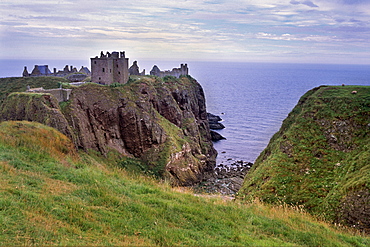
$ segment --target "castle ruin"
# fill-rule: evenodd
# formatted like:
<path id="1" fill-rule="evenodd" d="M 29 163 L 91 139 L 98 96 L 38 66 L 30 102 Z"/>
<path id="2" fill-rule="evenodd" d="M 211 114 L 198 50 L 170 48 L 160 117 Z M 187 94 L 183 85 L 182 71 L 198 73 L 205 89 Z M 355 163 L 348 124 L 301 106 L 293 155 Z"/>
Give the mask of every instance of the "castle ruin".
<path id="1" fill-rule="evenodd" d="M 28 66 L 25 66 L 22 74 L 23 77 L 34 77 L 45 76 L 66 77 L 70 80 L 73 81 L 79 80 L 79 81 L 83 80 L 87 77 L 90 76 L 90 72 L 88 68 L 82 66 L 80 70 L 78 71 L 76 67 L 66 65 L 63 70 L 59 70 L 58 72 L 56 68 L 53 69 L 52 73 L 47 65 L 35 65 L 34 68 L 31 73 L 28 72 L 27 67 Z"/>
<path id="2" fill-rule="evenodd" d="M 129 75 L 132 75 L 145 76 L 145 70 L 144 68 L 142 72 L 139 71 L 139 66 L 137 65 L 137 61 L 134 61 L 132 66 L 129 69 Z"/>
<path id="3" fill-rule="evenodd" d="M 174 68 L 170 71 L 171 70 L 161 71 L 156 64 L 155 64 L 150 72 L 150 75 L 159 76 L 157 77 L 173 76 L 178 78 L 183 75 L 188 75 L 188 69 L 187 64 L 182 64 L 181 63 L 180 68 Z"/>
<path id="4" fill-rule="evenodd" d="M 101 52 L 99 57 L 90 58 L 91 62 L 91 71 L 86 67 L 82 66 L 79 71 L 75 67 L 66 65 L 63 70 L 58 71 L 55 67 L 52 73 L 47 65 L 36 65 L 30 74 L 25 66 L 22 76 L 24 77 L 53 76 L 60 77 L 64 77 L 73 82 L 82 82 L 89 76 L 91 76 L 91 82 L 92 82 L 104 85 L 109 85 L 113 83 L 125 84 L 129 79 L 129 75 L 145 76 L 145 69 L 140 73 L 137 61 L 134 61 L 132 66 L 128 68 L 129 59 L 125 57 L 125 51 L 118 52 L 105 53 Z M 161 71 L 155 64 L 149 74 L 163 78 L 166 76 L 173 76 L 178 78 L 184 75 L 188 75 L 188 68 L 187 64 L 181 64 L 179 68 L 174 68 L 170 70 Z"/>
<path id="5" fill-rule="evenodd" d="M 39 88 L 30 88 L 30 86 L 27 86 L 27 88 L 26 92 L 33 93 L 47 93 L 53 95 L 58 101 L 59 102 L 64 102 L 69 100 L 70 95 L 72 91 L 72 89 L 63 89 L 61 84 L 60 88 L 52 89 L 44 89 L 43 87 Z"/>
<path id="6" fill-rule="evenodd" d="M 91 82 L 97 83 L 105 85 L 109 85 L 113 83 L 119 83 L 123 84 L 127 82 L 129 78 L 128 65 L 128 58 L 125 58 L 125 52 L 113 52 L 111 53 L 107 52 L 106 55 L 101 51 L 100 57 L 96 56 L 95 58 L 91 58 Z"/>
<path id="7" fill-rule="evenodd" d="M 100 57 L 91 58 L 91 73 L 87 67 L 83 67 L 78 71 L 75 67 L 66 65 L 63 70 L 57 71 L 55 67 L 52 73 L 47 65 L 36 65 L 30 74 L 25 66 L 22 76 L 24 77 L 53 76 L 60 77 L 65 77 L 72 82 L 84 83 L 83 80 L 87 77 L 91 75 L 91 81 L 98 84 L 109 85 L 113 83 L 119 83 L 123 84 L 127 82 L 130 75 L 145 76 L 145 69 L 140 73 L 137 61 L 134 61 L 132 66 L 128 68 L 129 59 L 125 57 L 125 52 L 114 52 L 105 54 L 101 52 Z M 63 89 L 62 87 L 54 89 L 34 88 L 27 87 L 27 93 L 47 93 L 52 95 L 60 102 L 64 102 L 69 100 L 72 90 L 73 89 Z M 183 75 L 188 75 L 188 69 L 187 64 L 181 64 L 180 68 L 174 68 L 171 70 L 161 71 L 155 64 L 150 72 L 150 75 L 159 76 L 157 77 L 173 76 L 178 78 Z"/>

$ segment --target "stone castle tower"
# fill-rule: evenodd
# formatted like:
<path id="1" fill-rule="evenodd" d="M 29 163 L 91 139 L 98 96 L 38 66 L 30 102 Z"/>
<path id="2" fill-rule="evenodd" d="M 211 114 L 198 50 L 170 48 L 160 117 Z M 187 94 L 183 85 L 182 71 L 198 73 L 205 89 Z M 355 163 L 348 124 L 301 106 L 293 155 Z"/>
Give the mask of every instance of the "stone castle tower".
<path id="1" fill-rule="evenodd" d="M 102 51 L 99 58 L 97 55 L 95 58 L 91 58 L 91 78 L 92 82 L 107 85 L 114 83 L 120 83 L 122 84 L 127 82 L 129 78 L 128 65 L 128 58 L 125 58 L 125 52 L 114 52 L 113 51 L 111 55 L 108 51 L 105 56 Z"/>

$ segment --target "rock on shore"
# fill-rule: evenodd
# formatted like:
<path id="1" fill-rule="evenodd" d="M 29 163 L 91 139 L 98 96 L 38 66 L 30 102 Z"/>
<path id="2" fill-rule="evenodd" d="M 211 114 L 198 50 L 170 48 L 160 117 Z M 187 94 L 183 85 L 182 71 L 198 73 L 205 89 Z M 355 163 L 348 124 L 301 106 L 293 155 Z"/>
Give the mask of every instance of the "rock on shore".
<path id="1" fill-rule="evenodd" d="M 222 140 L 227 138 L 224 137 L 220 134 L 211 130 L 220 130 L 225 128 L 225 126 L 219 121 L 222 121 L 221 117 L 218 116 L 211 113 L 207 113 L 207 117 L 208 121 L 211 131 L 211 138 L 213 142 L 217 141 Z"/>
<path id="2" fill-rule="evenodd" d="M 239 191 L 239 190 L 243 184 L 244 178 L 245 176 L 253 165 L 253 163 L 243 161 L 239 160 L 234 162 L 229 165 L 225 165 L 221 164 L 217 165 L 213 171 L 209 173 L 205 176 L 205 180 L 194 188 L 197 190 L 208 193 L 220 193 L 224 195 L 232 195 Z"/>
<path id="3" fill-rule="evenodd" d="M 211 130 L 210 132 L 212 141 L 215 141 L 213 142 L 217 141 L 226 139 L 226 138 L 222 136 L 222 135 L 216 132 Z"/>
<path id="4" fill-rule="evenodd" d="M 210 127 L 210 129 L 214 130 L 218 130 L 226 128 L 225 127 L 222 123 L 219 122 L 223 120 L 218 116 L 210 113 L 207 113 L 207 116 Z"/>

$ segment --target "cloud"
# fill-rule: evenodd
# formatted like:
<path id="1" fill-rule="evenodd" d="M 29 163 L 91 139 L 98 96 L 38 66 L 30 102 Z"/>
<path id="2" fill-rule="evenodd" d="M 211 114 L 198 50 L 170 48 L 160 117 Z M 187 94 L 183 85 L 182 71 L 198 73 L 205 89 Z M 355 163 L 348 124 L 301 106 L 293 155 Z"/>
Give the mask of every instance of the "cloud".
<path id="1" fill-rule="evenodd" d="M 291 0 L 290 3 L 294 5 L 298 5 L 302 4 L 307 6 L 315 8 L 320 7 L 312 2 L 313 1 L 307 0 L 303 1 Z"/>
<path id="2" fill-rule="evenodd" d="M 324 0 L 263 0 L 143 0 L 135 2 L 124 0 L 91 0 L 59 1 L 35 0 L 30 3 L 23 0 L 2 0 L 0 11 L 0 42 L 5 43 L 8 51 L 16 56 L 21 57 L 27 55 L 31 57 L 40 50 L 49 51 L 55 55 L 63 51 L 64 56 L 79 56 L 79 51 L 83 50 L 95 54 L 97 50 L 115 47 L 127 50 L 132 50 L 142 57 L 159 55 L 187 57 L 193 59 L 205 58 L 210 59 L 219 52 L 236 59 L 244 59 L 241 54 L 254 54 L 258 56 L 265 52 L 265 56 L 274 54 L 274 49 L 287 49 L 278 51 L 279 54 L 295 54 L 309 46 L 319 44 L 328 48 L 331 55 L 355 45 L 359 51 L 366 52 L 364 47 L 370 42 L 370 8 L 363 7 L 370 1 Z M 29 49 L 31 43 L 35 48 Z M 336 46 L 328 45 L 335 42 Z M 289 49 L 296 49 L 292 53 Z"/>
<path id="3" fill-rule="evenodd" d="M 369 0 L 343 0 L 339 1 L 341 2 L 348 5 L 358 5 L 365 4 L 369 4 L 370 2 Z"/>
<path id="4" fill-rule="evenodd" d="M 256 36 L 257 39 L 268 39 L 272 40 L 289 41 L 295 41 L 314 42 L 332 42 L 338 39 L 334 36 L 316 35 L 294 35 L 287 33 L 282 34 L 280 35 L 268 33 L 257 33 Z"/>
<path id="5" fill-rule="evenodd" d="M 301 3 L 310 7 L 320 7 L 312 2 L 312 1 L 307 0 L 305 1 L 304 1 Z"/>

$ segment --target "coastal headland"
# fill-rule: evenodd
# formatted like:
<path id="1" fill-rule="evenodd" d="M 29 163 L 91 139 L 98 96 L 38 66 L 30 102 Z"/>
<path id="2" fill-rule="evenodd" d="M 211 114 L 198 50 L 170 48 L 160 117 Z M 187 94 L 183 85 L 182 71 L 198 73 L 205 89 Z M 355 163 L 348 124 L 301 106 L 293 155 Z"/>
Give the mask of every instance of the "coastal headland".
<path id="1" fill-rule="evenodd" d="M 132 77 L 130 83 L 106 86 L 93 83 L 89 83 L 78 86 L 62 85 L 71 89 L 69 101 L 59 104 L 55 97 L 49 93 L 21 92 L 14 92 L 8 95 L 1 107 L 0 113 L 2 121 L 17 120 L 37 121 L 57 129 L 70 138 L 78 149 L 82 149 L 86 151 L 92 150 L 106 156 L 113 152 L 126 157 L 140 160 L 143 165 L 136 168 L 151 173 L 160 177 L 168 177 L 174 184 L 185 185 L 190 185 L 202 180 L 205 172 L 213 169 L 217 153 L 212 144 L 205 104 L 204 93 L 199 83 L 189 76 L 179 78 L 169 77 L 163 79 L 156 77 L 138 77 Z M 27 80 L 34 80 L 34 78 L 24 78 L 24 85 L 28 84 Z"/>
<path id="2" fill-rule="evenodd" d="M 370 115 L 369 86 L 324 86 L 311 90 L 304 95 L 283 124 L 280 131 L 274 135 L 268 146 L 261 154 L 255 164 L 240 161 L 234 162 L 234 168 L 216 165 L 215 161 L 217 153 L 212 144 L 210 122 L 220 122 L 219 118 L 207 114 L 203 89 L 197 81 L 188 75 L 177 77 L 170 76 L 161 77 L 136 75 L 130 77 L 127 83 L 104 85 L 93 83 L 86 83 L 76 86 L 70 85 L 66 79 L 49 77 L 4 78 L 0 80 L 1 92 L 1 102 L 0 113 L 2 123 L 14 131 L 19 130 L 22 135 L 34 135 L 33 129 L 45 128 L 40 126 L 34 127 L 32 122 L 38 122 L 56 129 L 70 141 L 67 148 L 59 147 L 53 155 L 61 156 L 65 155 L 88 155 L 91 159 L 106 160 L 109 164 L 137 174 L 144 174 L 168 181 L 173 186 L 201 186 L 193 189 L 215 193 L 236 194 L 236 201 L 242 203 L 250 203 L 258 200 L 271 205 L 293 205 L 301 207 L 307 211 L 328 221 L 355 228 L 365 232 L 370 231 L 366 216 L 369 211 L 369 179 L 368 175 Z M 58 88 L 71 90 L 67 100 L 59 101 L 52 93 L 27 91 L 27 87 L 49 89 Z M 17 136 L 12 143 L 18 147 L 24 145 L 24 141 L 17 141 Z M 14 164 L 5 157 L 1 161 L 3 165 Z M 73 169 L 84 169 L 85 165 L 72 165 Z M 71 167 L 72 159 L 61 163 Z M 18 164 L 14 163 L 16 169 L 27 169 Z M 12 122 L 21 120 L 30 122 Z"/>

